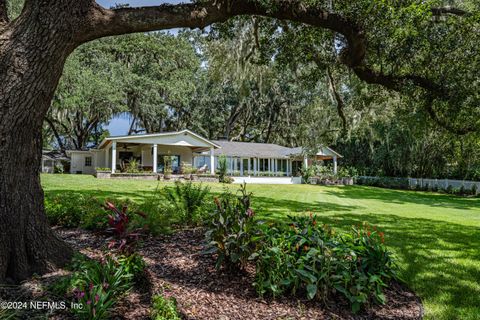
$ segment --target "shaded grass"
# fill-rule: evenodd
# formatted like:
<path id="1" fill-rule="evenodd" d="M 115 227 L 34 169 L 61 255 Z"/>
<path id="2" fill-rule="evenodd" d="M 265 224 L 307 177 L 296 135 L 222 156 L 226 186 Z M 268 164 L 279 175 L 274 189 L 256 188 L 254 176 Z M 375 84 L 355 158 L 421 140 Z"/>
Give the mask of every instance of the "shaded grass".
<path id="1" fill-rule="evenodd" d="M 366 221 L 377 226 L 385 232 L 386 243 L 397 256 L 401 270 L 400 275 L 421 298 L 424 304 L 427 319 L 479 319 L 480 309 L 480 198 L 462 198 L 448 195 L 408 191 L 402 191 L 359 186 L 337 187 L 302 185 L 249 185 L 248 190 L 254 193 L 253 204 L 260 218 L 273 221 L 284 221 L 287 214 L 304 214 L 308 211 L 315 212 L 323 222 L 345 230 L 356 224 Z M 46 197 L 67 193 L 93 196 L 101 200 L 107 198 L 130 199 L 141 202 L 156 189 L 158 183 L 154 181 L 112 180 L 99 180 L 89 176 L 59 175 L 43 175 L 42 179 Z M 231 185 L 209 184 L 213 192 L 220 193 L 224 187 L 236 190 L 239 186 Z"/>

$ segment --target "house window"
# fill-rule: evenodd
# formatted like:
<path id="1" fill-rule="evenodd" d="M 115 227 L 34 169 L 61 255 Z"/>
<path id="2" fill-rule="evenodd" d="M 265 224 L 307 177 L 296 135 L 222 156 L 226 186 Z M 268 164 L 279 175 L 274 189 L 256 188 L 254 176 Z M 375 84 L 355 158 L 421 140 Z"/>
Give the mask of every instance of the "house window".
<path id="1" fill-rule="evenodd" d="M 204 156 L 196 156 L 195 159 L 195 165 L 197 168 L 201 168 L 202 167 L 205 165 L 207 165 L 208 168 L 210 164 L 210 157 Z"/>
<path id="2" fill-rule="evenodd" d="M 87 167 L 91 167 L 92 165 L 92 157 L 85 157 L 85 166 Z"/>

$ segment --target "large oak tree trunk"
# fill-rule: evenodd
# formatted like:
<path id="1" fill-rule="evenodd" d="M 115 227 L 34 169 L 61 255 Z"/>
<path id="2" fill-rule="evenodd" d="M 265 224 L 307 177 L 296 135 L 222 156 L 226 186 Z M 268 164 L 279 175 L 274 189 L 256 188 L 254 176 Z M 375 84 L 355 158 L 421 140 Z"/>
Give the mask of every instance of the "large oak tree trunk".
<path id="1" fill-rule="evenodd" d="M 65 60 L 74 47 L 70 38 L 71 32 L 65 29 L 66 25 L 59 24 L 58 16 L 41 16 L 37 8 L 28 12 L 4 30 L 0 29 L 0 188 L 0 283 L 7 281 L 20 281 L 35 273 L 41 274 L 68 261 L 72 254 L 72 249 L 54 235 L 48 225 L 44 209 L 44 197 L 40 182 L 40 176 L 42 140 L 42 124 L 62 72 Z"/>

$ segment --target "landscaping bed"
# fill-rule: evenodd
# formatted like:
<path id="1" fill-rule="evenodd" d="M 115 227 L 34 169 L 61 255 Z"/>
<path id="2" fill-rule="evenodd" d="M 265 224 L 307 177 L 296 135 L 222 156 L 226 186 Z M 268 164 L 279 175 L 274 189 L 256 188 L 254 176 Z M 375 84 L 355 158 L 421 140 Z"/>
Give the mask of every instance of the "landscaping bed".
<path id="1" fill-rule="evenodd" d="M 111 314 L 110 319 L 150 319 L 151 297 L 157 294 L 174 297 L 178 304 L 178 309 L 184 319 L 346 319 L 422 319 L 423 309 L 418 297 L 399 283 L 393 283 L 385 292 L 387 303 L 383 306 L 375 305 L 357 314 L 352 314 L 346 301 L 340 297 L 333 300 L 326 306 L 317 301 L 310 301 L 293 297 L 273 298 L 259 298 L 251 285 L 254 275 L 253 264 L 245 272 L 234 276 L 215 269 L 215 260 L 210 256 L 202 254 L 204 237 L 204 232 L 200 228 L 180 231 L 170 236 L 152 237 L 145 239 L 139 251 L 147 265 L 146 273 L 148 279 L 146 283 L 136 286 L 116 304 Z M 66 273 L 62 270 L 23 283 L 20 287 L 1 288 L 1 297 L 7 300 L 15 299 L 23 301 L 36 300 L 61 301 L 65 299 L 54 295 L 44 290 Z M 81 229 L 56 228 L 57 235 L 72 245 L 72 247 L 91 258 L 98 259 L 109 240 L 104 235 Z M 45 315 L 45 311 L 25 310 L 17 315 L 26 319 Z M 58 320 L 71 319 L 71 315 L 67 311 L 57 310 L 47 317 Z"/>
<path id="2" fill-rule="evenodd" d="M 338 319 L 369 319 L 373 318 L 390 319 L 420 319 L 422 315 L 422 307 L 418 298 L 403 286 L 396 284 L 385 290 L 388 301 L 386 305 L 373 307 L 356 315 L 350 314 L 348 304 L 340 298 L 333 301 L 325 308 L 319 302 L 289 297 L 276 299 L 258 298 L 251 284 L 253 277 L 253 266 L 249 267 L 245 273 L 233 276 L 215 270 L 215 260 L 210 256 L 202 254 L 204 237 L 202 229 L 193 229 L 178 232 L 170 236 L 150 237 L 144 241 L 139 251 L 147 264 L 147 272 L 151 283 L 148 289 L 133 291 L 117 305 L 113 314 L 120 319 L 143 319 L 149 317 L 149 295 L 158 294 L 176 297 L 179 310 L 185 319 Z M 100 248 L 108 242 L 103 236 L 79 229 L 57 229 L 58 235 L 83 253 L 91 257 L 100 256 Z"/>

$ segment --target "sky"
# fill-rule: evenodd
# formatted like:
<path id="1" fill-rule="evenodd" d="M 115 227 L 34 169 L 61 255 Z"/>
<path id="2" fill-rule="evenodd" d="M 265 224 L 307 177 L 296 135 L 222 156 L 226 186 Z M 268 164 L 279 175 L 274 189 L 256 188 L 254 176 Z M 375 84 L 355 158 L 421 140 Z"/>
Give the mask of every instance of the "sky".
<path id="1" fill-rule="evenodd" d="M 175 4 L 183 2 L 190 2 L 187 0 L 167 0 L 169 1 L 154 0 L 96 0 L 99 4 L 106 8 L 110 8 L 116 4 L 124 4 L 128 3 L 131 7 L 146 6 L 153 6 L 158 5 L 164 3 L 168 3 Z M 127 135 L 130 123 L 129 119 L 122 117 L 118 117 L 113 119 L 112 119 L 107 127 L 111 135 Z"/>

